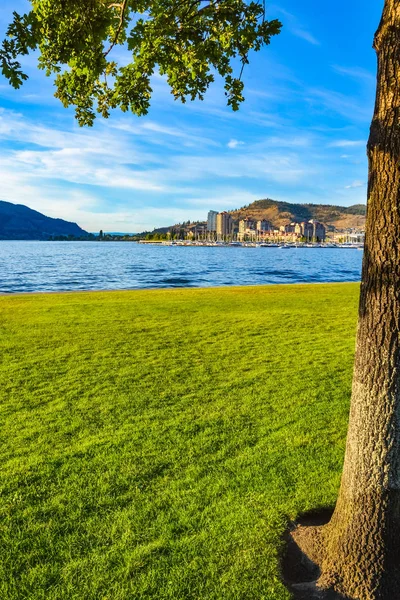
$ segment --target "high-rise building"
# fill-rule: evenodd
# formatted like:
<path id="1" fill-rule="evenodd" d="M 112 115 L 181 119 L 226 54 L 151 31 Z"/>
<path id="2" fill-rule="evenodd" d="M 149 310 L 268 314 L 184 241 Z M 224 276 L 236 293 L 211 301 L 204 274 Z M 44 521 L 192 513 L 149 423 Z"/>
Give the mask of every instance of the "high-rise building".
<path id="1" fill-rule="evenodd" d="M 253 220 L 247 218 L 245 219 L 241 219 L 239 222 L 239 233 L 244 234 L 247 230 L 251 230 L 255 229 L 255 224 Z"/>
<path id="2" fill-rule="evenodd" d="M 304 221 L 295 225 L 295 233 L 305 238 L 310 241 L 312 240 L 319 241 L 324 241 L 326 236 L 326 232 L 325 228 L 323 224 L 315 220 L 311 220 L 307 222 Z"/>
<path id="3" fill-rule="evenodd" d="M 233 231 L 233 221 L 231 215 L 225 211 L 217 214 L 216 219 L 216 232 L 218 237 L 223 237 L 232 235 Z"/>
<path id="4" fill-rule="evenodd" d="M 239 220 L 239 225 L 238 238 L 241 242 L 247 239 L 255 239 L 257 232 L 255 227 L 256 223 L 252 220 L 248 218 Z"/>
<path id="5" fill-rule="evenodd" d="M 280 226 L 280 231 L 284 233 L 294 233 L 295 231 L 295 229 L 296 223 L 291 223 L 289 224 L 288 224 Z"/>
<path id="6" fill-rule="evenodd" d="M 311 223 L 313 227 L 313 237 L 315 241 L 324 241 L 326 236 L 326 233 L 325 226 L 321 223 L 313 219 L 308 222 Z"/>
<path id="7" fill-rule="evenodd" d="M 257 221 L 257 226 L 256 224 L 257 231 L 264 232 L 268 232 L 273 230 L 273 226 L 271 222 L 265 219 Z"/>
<path id="8" fill-rule="evenodd" d="M 217 228 L 217 223 L 216 223 L 218 212 L 216 211 L 211 210 L 208 212 L 207 225 L 207 231 L 210 232 L 216 232 Z"/>

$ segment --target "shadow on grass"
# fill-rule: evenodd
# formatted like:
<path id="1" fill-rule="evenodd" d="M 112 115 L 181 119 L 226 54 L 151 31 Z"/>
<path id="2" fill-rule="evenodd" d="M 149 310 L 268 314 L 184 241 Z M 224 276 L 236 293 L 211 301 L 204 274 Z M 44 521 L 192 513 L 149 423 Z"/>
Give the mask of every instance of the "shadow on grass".
<path id="1" fill-rule="evenodd" d="M 320 570 L 317 564 L 316 564 L 306 556 L 292 537 L 291 532 L 299 525 L 304 527 L 313 526 L 321 526 L 326 524 L 330 521 L 334 508 L 315 510 L 300 515 L 296 521 L 290 523 L 283 536 L 284 546 L 284 550 L 281 561 L 281 569 L 283 582 L 286 587 L 291 593 L 294 600 L 345 600 L 347 599 L 331 590 L 321 590 L 316 585 L 320 575 Z"/>

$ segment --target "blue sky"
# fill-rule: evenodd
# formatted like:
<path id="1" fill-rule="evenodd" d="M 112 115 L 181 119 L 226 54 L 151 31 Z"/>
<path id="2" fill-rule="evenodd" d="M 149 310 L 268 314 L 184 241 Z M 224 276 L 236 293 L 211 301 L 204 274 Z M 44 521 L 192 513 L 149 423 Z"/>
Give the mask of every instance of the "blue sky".
<path id="1" fill-rule="evenodd" d="M 366 201 L 367 166 L 365 148 L 373 108 L 376 60 L 372 45 L 373 35 L 379 21 L 383 0 L 358 0 L 321 3 L 315 0 L 266 2 L 268 18 L 280 18 L 284 25 L 283 33 L 272 40 L 271 45 L 254 55 L 244 74 L 246 100 L 238 114 L 226 107 L 222 87 L 219 83 L 210 90 L 205 101 L 181 105 L 174 101 L 163 79 L 155 76 L 152 108 L 147 116 L 139 118 L 116 111 L 108 121 L 98 119 L 92 129 L 81 129 L 74 121 L 73 111 L 64 109 L 53 96 L 52 81 L 37 70 L 35 57 L 27 57 L 23 63 L 31 78 L 20 91 L 14 91 L 3 78 L 0 82 L 0 199 L 25 204 L 48 215 L 75 221 L 88 231 L 140 231 L 185 220 L 205 219 L 208 210 L 230 210 L 264 197 L 293 202 L 332 203 L 346 206 Z M 0 32 L 2 36 L 13 10 L 24 11 L 26 0 L 2 0 L 0 11 Z"/>

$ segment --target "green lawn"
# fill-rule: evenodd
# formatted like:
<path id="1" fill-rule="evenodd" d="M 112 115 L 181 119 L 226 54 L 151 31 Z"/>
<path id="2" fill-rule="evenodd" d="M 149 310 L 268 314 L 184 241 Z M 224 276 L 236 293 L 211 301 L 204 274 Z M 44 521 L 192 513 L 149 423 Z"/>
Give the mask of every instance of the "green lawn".
<path id="1" fill-rule="evenodd" d="M 283 600 L 291 597 L 280 581 L 279 562 L 282 534 L 288 522 L 302 511 L 333 505 L 338 488 L 346 431 L 359 287 L 354 284 L 317 285 L 33 295 L 0 297 L 1 490 L 0 509 L 0 600 Z"/>

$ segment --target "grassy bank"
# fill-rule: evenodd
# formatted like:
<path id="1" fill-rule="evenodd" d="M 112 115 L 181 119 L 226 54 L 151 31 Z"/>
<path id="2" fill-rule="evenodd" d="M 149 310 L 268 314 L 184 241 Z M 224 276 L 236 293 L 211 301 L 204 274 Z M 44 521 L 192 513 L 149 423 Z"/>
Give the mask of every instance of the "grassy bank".
<path id="1" fill-rule="evenodd" d="M 288 521 L 302 511 L 335 503 L 345 439 L 355 333 L 358 287 L 354 284 L 321 285 L 94 293 L 0 297 L 1 483 L 0 518 L 0 597 L 5 600 L 282 600 L 290 597 L 279 578 L 280 537 Z"/>

